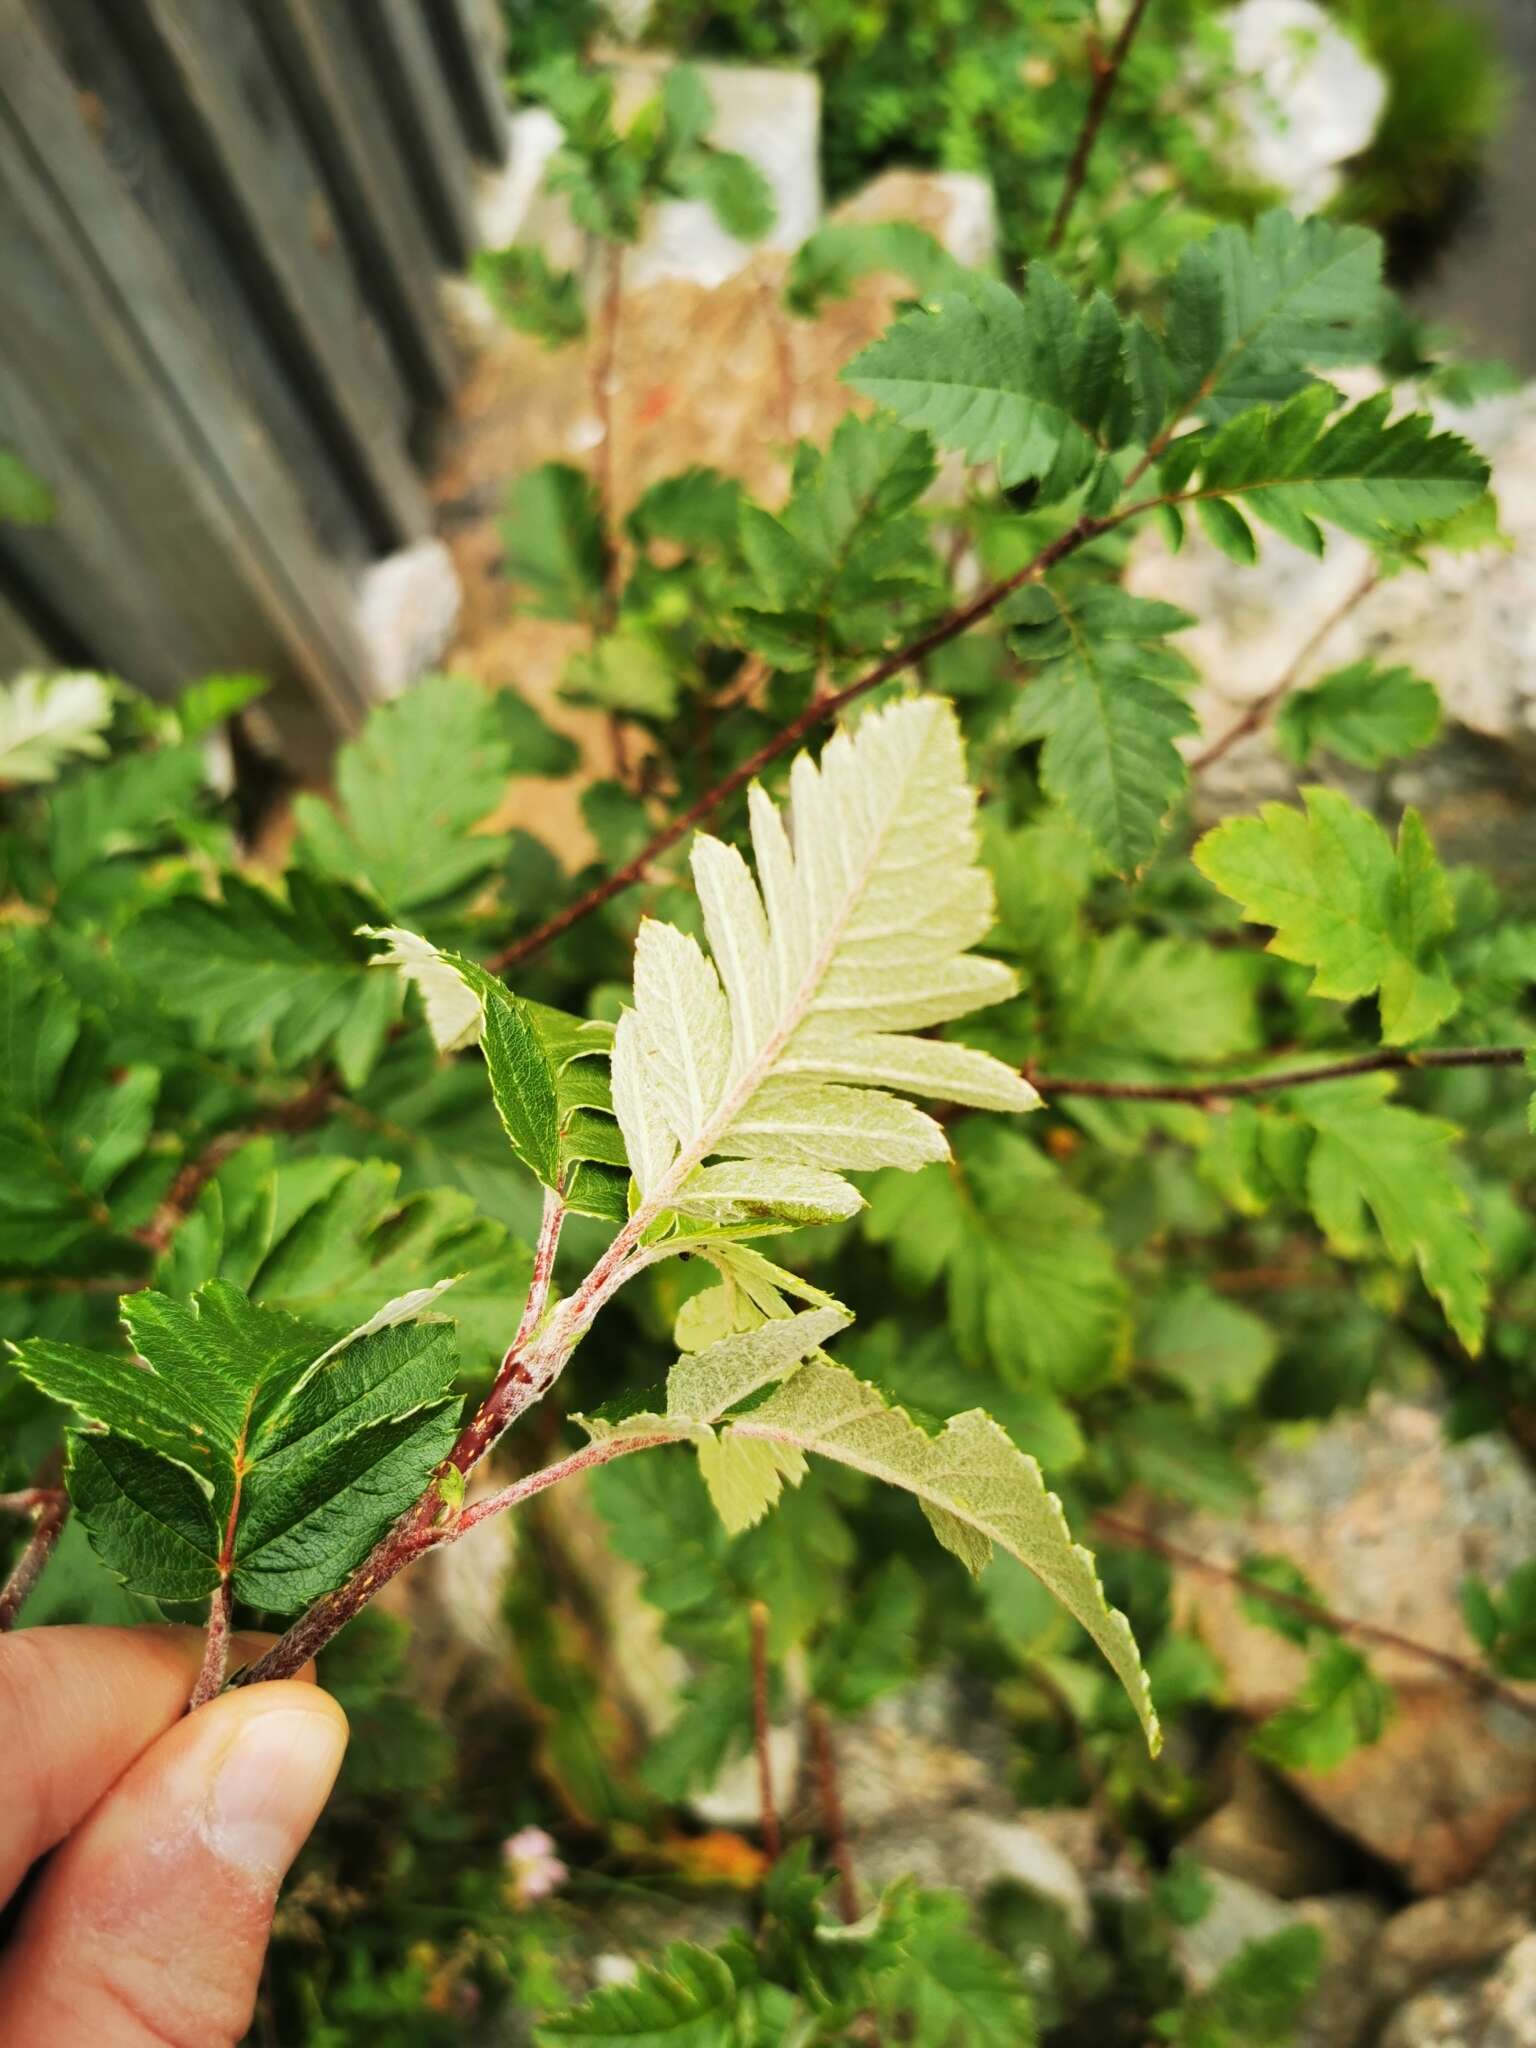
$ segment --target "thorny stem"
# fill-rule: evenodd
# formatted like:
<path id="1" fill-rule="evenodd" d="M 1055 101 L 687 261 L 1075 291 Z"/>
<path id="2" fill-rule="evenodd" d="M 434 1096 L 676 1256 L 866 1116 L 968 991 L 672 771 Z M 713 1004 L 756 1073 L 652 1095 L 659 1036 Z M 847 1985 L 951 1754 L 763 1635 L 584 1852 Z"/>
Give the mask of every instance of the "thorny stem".
<path id="1" fill-rule="evenodd" d="M 859 1918 L 859 1896 L 850 1847 L 848 1842 L 829 1718 L 823 1703 L 813 1698 L 806 1705 L 806 1724 L 812 1751 L 818 1797 L 829 1853 L 837 1873 L 839 1910 L 845 1923 L 851 1924 Z"/>
<path id="2" fill-rule="evenodd" d="M 753 1727 L 763 1847 L 770 1862 L 776 1862 L 781 1852 L 782 1841 L 774 1795 L 770 1746 L 767 1639 L 769 1615 L 766 1603 L 754 1599 L 749 1608 L 751 1639 Z"/>
<path id="3" fill-rule="evenodd" d="M 799 741 L 859 697 L 912 668 L 995 611 L 1017 590 L 1039 579 L 1077 549 L 1163 501 L 1154 497 L 1099 518 L 1082 517 L 1013 575 L 992 584 L 902 648 L 886 656 L 841 690 L 815 696 L 802 712 L 721 781 L 672 819 L 640 852 L 538 928 L 511 943 L 486 961 L 489 972 L 503 973 L 535 955 L 577 923 L 644 877 L 653 862 Z"/>
<path id="4" fill-rule="evenodd" d="M 1224 1100 L 1249 1097 L 1378 1072 L 1487 1067 L 1516 1067 L 1525 1063 L 1528 1049 L 1520 1046 L 1411 1050 L 1382 1049 L 1372 1053 L 1304 1068 L 1197 1083 L 1122 1082 L 1044 1075 L 1025 1068 L 1025 1075 L 1048 1102 L 1072 1096 L 1111 1100 L 1138 1100 L 1183 1103 L 1207 1109 Z"/>
<path id="5" fill-rule="evenodd" d="M 1102 1509 L 1094 1517 L 1096 1525 L 1110 1541 L 1163 1558 L 1167 1562 L 1234 1587 L 1278 1609 L 1339 1633 L 1372 1642 L 1443 1670 L 1480 1696 L 1495 1698 L 1528 1719 L 1536 1721 L 1536 1700 L 1467 1660 L 1377 1624 L 1339 1614 L 1316 1603 L 1250 1578 L 1238 1569 L 1211 1560 L 1162 1535 Z"/>
<path id="6" fill-rule="evenodd" d="M 217 1696 L 223 1688 L 227 1675 L 233 1601 L 232 1583 L 225 1577 L 212 1596 L 202 1665 L 186 1710 L 190 1713 L 205 1705 Z"/>
<path id="7" fill-rule="evenodd" d="M 1047 240 L 1047 250 L 1056 251 L 1063 239 L 1086 176 L 1099 134 L 1120 74 L 1148 6 L 1148 0 L 1134 0 L 1107 58 L 1094 46 L 1091 52 L 1095 78 L 1068 170 L 1065 185 Z"/>
<path id="8" fill-rule="evenodd" d="M 33 1497 L 31 1506 L 23 1510 L 35 1516 L 32 1534 L 0 1591 L 0 1633 L 14 1628 L 51 1555 L 69 1514 L 69 1499 L 58 1483 L 63 1458 L 57 1450 L 45 1460 L 34 1487 L 26 1491 Z M 26 1500 L 26 1494 L 4 1497 L 7 1503 Z"/>
<path id="9" fill-rule="evenodd" d="M 1380 582 L 1380 566 L 1373 563 L 1361 580 L 1308 637 L 1276 682 L 1249 706 L 1231 728 L 1190 761 L 1190 774 L 1198 774 L 1220 760 L 1243 739 L 1258 730 L 1278 703 L 1288 695 L 1338 624 L 1374 591 Z"/>
<path id="10" fill-rule="evenodd" d="M 36 1510 L 56 1504 L 65 1497 L 62 1488 L 38 1485 L 12 1493 L 0 1494 L 0 1512 L 21 1516 L 30 1515 Z"/>

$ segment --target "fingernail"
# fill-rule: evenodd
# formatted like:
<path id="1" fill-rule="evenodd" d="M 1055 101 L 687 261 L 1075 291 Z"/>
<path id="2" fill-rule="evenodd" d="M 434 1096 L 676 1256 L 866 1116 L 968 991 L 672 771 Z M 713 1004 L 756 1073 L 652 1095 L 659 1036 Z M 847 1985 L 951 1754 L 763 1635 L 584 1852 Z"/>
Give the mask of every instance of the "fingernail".
<path id="1" fill-rule="evenodd" d="M 277 1708 L 248 1716 L 219 1763 L 209 1800 L 207 1830 L 211 1846 L 227 1860 L 261 1876 L 282 1876 L 311 1830 L 336 1778 L 346 1743 L 346 1726 L 339 1716 L 323 1710 Z"/>

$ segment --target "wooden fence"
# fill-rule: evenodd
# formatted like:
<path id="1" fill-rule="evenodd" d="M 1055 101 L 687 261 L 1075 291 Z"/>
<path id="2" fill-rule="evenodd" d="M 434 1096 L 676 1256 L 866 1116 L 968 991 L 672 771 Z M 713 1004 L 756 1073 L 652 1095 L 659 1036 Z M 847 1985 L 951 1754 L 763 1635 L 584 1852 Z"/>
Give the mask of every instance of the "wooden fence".
<path id="1" fill-rule="evenodd" d="M 506 147 L 496 0 L 0 0 L 0 441 L 53 489 L 57 516 L 41 527 L 0 526 L 0 671 L 58 660 L 108 669 L 158 694 L 219 668 L 261 669 L 276 682 L 272 705 L 285 752 L 310 764 L 357 724 L 372 695 L 368 665 L 353 622 L 357 579 L 370 559 L 424 535 L 430 522 L 418 461 L 425 427 L 453 389 L 456 368 L 439 283 L 474 247 L 474 165 L 499 160 Z"/>

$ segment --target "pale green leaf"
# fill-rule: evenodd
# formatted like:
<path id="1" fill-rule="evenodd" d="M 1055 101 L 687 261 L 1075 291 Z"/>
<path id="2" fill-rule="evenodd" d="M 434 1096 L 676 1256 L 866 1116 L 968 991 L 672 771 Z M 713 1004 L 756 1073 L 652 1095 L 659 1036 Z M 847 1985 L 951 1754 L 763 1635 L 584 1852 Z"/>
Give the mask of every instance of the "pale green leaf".
<path id="1" fill-rule="evenodd" d="M 1256 816 L 1230 820 L 1198 842 L 1194 862 L 1216 886 L 1239 903 L 1247 920 L 1276 927 L 1268 950 L 1315 969 L 1312 994 L 1347 1002 L 1379 991 L 1383 1039 L 1396 1045 L 1422 1038 L 1456 1011 L 1461 1000 L 1440 953 L 1455 920 L 1451 893 L 1416 812 L 1405 812 L 1395 852 L 1381 824 L 1336 791 L 1314 786 L 1302 791 L 1306 812 L 1281 804 L 1266 804 Z"/>
<path id="2" fill-rule="evenodd" d="M 930 1436 L 901 1410 L 889 1406 L 880 1392 L 840 1367 L 813 1361 L 803 1366 L 748 1414 L 727 1424 L 726 1438 L 783 1445 L 851 1467 L 917 1496 L 939 1540 L 975 1573 L 985 1564 L 995 1543 L 1029 1567 L 1094 1639 L 1125 1686 L 1154 1748 L 1158 1740 L 1157 1720 L 1129 1624 L 1107 1605 L 1090 1554 L 1072 1542 L 1058 1499 L 1046 1490 L 1037 1463 L 1017 1449 L 999 1426 L 977 1409 L 951 1419 L 940 1436 Z"/>
<path id="3" fill-rule="evenodd" d="M 51 783 L 71 759 L 104 757 L 108 750 L 104 734 L 113 717 L 113 685 L 103 676 L 90 672 L 26 672 L 0 687 L 0 785 Z"/>

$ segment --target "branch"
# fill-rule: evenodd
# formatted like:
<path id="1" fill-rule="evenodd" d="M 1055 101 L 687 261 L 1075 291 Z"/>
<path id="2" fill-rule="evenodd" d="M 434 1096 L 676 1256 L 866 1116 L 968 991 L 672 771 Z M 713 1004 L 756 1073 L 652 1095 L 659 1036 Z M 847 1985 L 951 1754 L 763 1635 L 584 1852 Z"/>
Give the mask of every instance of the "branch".
<path id="1" fill-rule="evenodd" d="M 1101 54 L 1095 42 L 1089 50 L 1095 78 L 1066 177 L 1065 186 L 1047 240 L 1047 250 L 1056 251 L 1063 239 L 1072 213 L 1082 189 L 1099 134 L 1120 74 L 1147 9 L 1148 0 L 1133 0 L 1107 59 Z"/>
<path id="2" fill-rule="evenodd" d="M 815 1767 L 819 1801 L 829 1853 L 837 1872 L 839 1907 L 844 1922 L 850 1925 L 859 1919 L 859 1894 L 842 1805 L 835 1753 L 827 1711 L 819 1700 L 812 1698 L 806 1704 L 806 1721 Z"/>
<path id="3" fill-rule="evenodd" d="M 38 1475 L 38 1483 L 24 1493 L 2 1497 L 6 1506 L 32 1498 L 30 1506 L 20 1510 L 34 1515 L 33 1531 L 0 1592 L 0 1634 L 14 1628 L 52 1553 L 68 1517 L 70 1500 L 57 1483 L 62 1461 L 61 1452 L 55 1451 L 46 1459 Z"/>
<path id="4" fill-rule="evenodd" d="M 905 646 L 883 658 L 866 673 L 838 691 L 821 695 L 739 766 L 667 824 L 641 851 L 535 930 L 507 946 L 484 962 L 489 971 L 500 974 L 523 963 L 594 911 L 644 877 L 653 862 L 770 765 L 857 698 L 910 669 L 990 615 L 1015 591 L 1049 573 L 1064 557 L 1163 501 L 1153 497 L 1101 518 L 1081 518 L 1014 575 L 993 584 Z"/>
<path id="5" fill-rule="evenodd" d="M 417 1525 L 422 1503 L 407 1513 L 346 1584 L 314 1605 L 260 1660 L 237 1673 L 231 1683 L 238 1686 L 294 1676 L 400 1571 L 428 1550 L 456 1541 L 487 1520 L 584 1471 L 630 1454 L 681 1440 L 667 1433 L 642 1437 L 616 1437 L 592 1444 L 470 1505 L 452 1519 L 423 1527 Z"/>
<path id="6" fill-rule="evenodd" d="M 1259 729 L 1277 704 L 1292 691 L 1299 678 L 1337 626 L 1379 585 L 1381 572 L 1378 564 L 1373 563 L 1363 578 L 1310 635 L 1272 687 L 1255 700 L 1228 731 L 1190 760 L 1190 774 L 1197 774 L 1224 757 L 1240 741 Z"/>
<path id="7" fill-rule="evenodd" d="M 1389 1648 L 1442 1670 L 1479 1695 L 1499 1700 L 1526 1718 L 1536 1722 L 1536 1698 L 1511 1686 L 1472 1662 L 1379 1625 L 1340 1614 L 1297 1595 L 1287 1593 L 1244 1575 L 1240 1570 L 1210 1560 L 1152 1530 L 1101 1509 L 1093 1519 L 1108 1540 L 1158 1556 L 1173 1564 L 1232 1586 L 1283 1611 L 1338 1633 Z"/>
<path id="8" fill-rule="evenodd" d="M 1249 1097 L 1378 1072 L 1487 1067 L 1519 1067 L 1526 1062 L 1527 1048 L 1519 1046 L 1433 1049 L 1419 1051 L 1384 1048 L 1373 1053 L 1304 1068 L 1198 1083 L 1121 1082 L 1045 1075 L 1026 1065 L 1024 1074 L 1048 1101 L 1067 1097 L 1174 1102 L 1207 1109 L 1224 1100 Z"/>
<path id="9" fill-rule="evenodd" d="M 226 1577 L 212 1595 L 202 1666 L 186 1710 L 190 1713 L 205 1705 L 217 1696 L 223 1688 L 227 1675 L 233 1600 L 231 1584 Z"/>
<path id="10" fill-rule="evenodd" d="M 156 1256 L 165 1253 L 178 1227 L 194 1207 L 205 1185 L 231 1156 L 252 1140 L 265 1135 L 302 1132 L 323 1121 L 334 1105 L 336 1091 L 330 1079 L 322 1077 L 289 1101 L 279 1104 L 240 1128 L 219 1133 L 179 1169 L 163 1202 L 149 1224 L 132 1234 Z"/>

